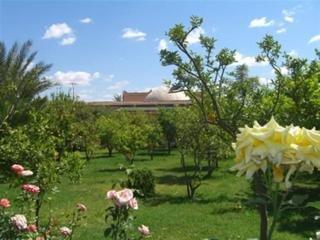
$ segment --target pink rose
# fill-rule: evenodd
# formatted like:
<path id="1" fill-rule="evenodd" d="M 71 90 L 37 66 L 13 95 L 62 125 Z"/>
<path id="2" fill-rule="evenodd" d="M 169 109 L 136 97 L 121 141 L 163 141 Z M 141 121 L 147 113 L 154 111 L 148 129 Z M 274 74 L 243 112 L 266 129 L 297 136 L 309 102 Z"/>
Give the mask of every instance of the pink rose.
<path id="1" fill-rule="evenodd" d="M 24 184 L 22 187 L 23 190 L 29 193 L 36 194 L 40 192 L 40 188 L 38 186 L 30 184 Z"/>
<path id="2" fill-rule="evenodd" d="M 17 164 L 13 164 L 11 167 L 11 169 L 14 173 L 19 174 L 23 171 L 24 171 L 24 167 L 21 165 Z"/>
<path id="3" fill-rule="evenodd" d="M 37 232 L 37 228 L 35 224 L 30 224 L 29 226 L 28 224 L 27 231 L 29 232 L 33 232 L 33 233 Z"/>
<path id="4" fill-rule="evenodd" d="M 14 215 L 16 216 L 11 217 L 11 221 L 15 226 L 18 230 L 23 230 L 27 229 L 27 221 L 24 215 L 18 214 Z"/>
<path id="5" fill-rule="evenodd" d="M 76 208 L 79 210 L 77 211 L 83 212 L 87 211 L 87 207 L 83 204 L 79 203 L 76 205 Z"/>
<path id="6" fill-rule="evenodd" d="M 72 230 L 67 227 L 61 227 L 60 230 L 61 235 L 65 237 L 70 236 L 72 232 Z"/>
<path id="7" fill-rule="evenodd" d="M 32 176 L 33 174 L 34 173 L 30 170 L 24 170 L 18 173 L 20 174 L 18 175 L 26 177 L 27 176 Z"/>
<path id="8" fill-rule="evenodd" d="M 150 231 L 148 226 L 142 225 L 139 227 L 138 226 L 138 230 L 143 236 L 147 236 L 150 235 Z"/>
<path id="9" fill-rule="evenodd" d="M 138 208 L 138 203 L 136 199 L 137 198 L 132 198 L 129 202 L 129 207 L 135 210 L 139 209 Z"/>
<path id="10" fill-rule="evenodd" d="M 133 193 L 131 189 L 124 189 L 122 190 L 117 192 L 116 195 L 116 202 L 121 206 L 128 205 L 130 200 L 133 198 Z"/>
<path id="11" fill-rule="evenodd" d="M 116 197 L 117 192 L 115 190 L 111 190 L 107 192 L 106 198 L 109 199 L 114 200 Z"/>
<path id="12" fill-rule="evenodd" d="M 12 205 L 10 205 L 10 201 L 8 199 L 4 198 L 2 199 L 0 199 L 0 207 L 4 208 L 8 208 Z"/>

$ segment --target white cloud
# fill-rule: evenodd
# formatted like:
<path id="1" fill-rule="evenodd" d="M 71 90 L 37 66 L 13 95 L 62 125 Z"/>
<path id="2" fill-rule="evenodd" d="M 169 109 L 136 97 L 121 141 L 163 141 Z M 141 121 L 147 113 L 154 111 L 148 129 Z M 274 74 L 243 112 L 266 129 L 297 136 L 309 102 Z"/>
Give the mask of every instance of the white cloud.
<path id="1" fill-rule="evenodd" d="M 286 33 L 287 29 L 285 28 L 281 28 L 277 30 L 276 33 L 279 34 Z"/>
<path id="2" fill-rule="evenodd" d="M 289 53 L 288 51 L 288 55 L 292 56 L 293 57 L 298 57 L 298 52 L 297 51 L 293 49 L 293 51 L 292 49 Z"/>
<path id="3" fill-rule="evenodd" d="M 104 78 L 104 79 L 106 82 L 110 82 L 114 79 L 115 75 L 113 74 L 109 74 L 109 75 Z"/>
<path id="4" fill-rule="evenodd" d="M 284 16 L 284 21 L 285 21 L 289 23 L 293 23 L 294 21 L 294 19 L 295 11 L 291 10 L 288 10 L 284 9 L 283 11 L 282 9 L 283 18 Z"/>
<path id="5" fill-rule="evenodd" d="M 294 21 L 294 17 L 290 16 L 285 16 L 284 19 L 286 22 L 292 23 Z"/>
<path id="6" fill-rule="evenodd" d="M 100 78 L 101 76 L 99 72 L 94 72 L 93 74 L 93 78 Z"/>
<path id="7" fill-rule="evenodd" d="M 139 29 L 126 28 L 122 30 L 123 34 L 122 33 L 122 38 L 128 39 L 132 39 L 138 41 L 144 41 L 147 35 L 147 34 L 143 32 L 138 30 Z"/>
<path id="8" fill-rule="evenodd" d="M 91 18 L 88 17 L 80 20 L 79 21 L 84 24 L 88 24 L 93 22 Z"/>
<path id="9" fill-rule="evenodd" d="M 57 71 L 53 76 L 49 77 L 53 82 L 63 85 L 69 85 L 73 84 L 80 85 L 89 85 L 91 81 L 95 79 L 100 77 L 100 73 L 98 72 L 92 73 L 81 71 L 69 71 L 67 72 Z"/>
<path id="10" fill-rule="evenodd" d="M 123 88 L 129 84 L 129 82 L 127 81 L 120 81 L 116 82 L 112 85 L 107 88 L 110 90 L 114 90 Z"/>
<path id="11" fill-rule="evenodd" d="M 47 29 L 43 37 L 43 39 L 47 39 L 56 38 L 56 39 L 61 38 L 67 35 L 72 34 L 73 31 L 72 30 L 66 23 L 56 23 L 58 24 L 53 24 L 48 28 Z"/>
<path id="12" fill-rule="evenodd" d="M 320 41 L 320 34 L 319 34 L 317 35 L 316 35 L 310 38 L 309 43 L 308 41 L 309 44 L 315 42 Z"/>
<path id="13" fill-rule="evenodd" d="M 289 72 L 288 68 L 284 66 L 282 67 L 280 67 L 280 71 L 282 75 L 287 75 Z M 275 71 L 273 68 L 271 71 L 271 75 L 274 76 L 275 75 Z"/>
<path id="14" fill-rule="evenodd" d="M 159 42 L 158 49 L 158 51 L 164 50 L 168 48 L 168 44 L 166 40 L 165 39 L 161 39 Z"/>
<path id="15" fill-rule="evenodd" d="M 26 69 L 26 71 L 30 71 L 35 65 L 35 63 L 34 62 L 30 62 Z"/>
<path id="16" fill-rule="evenodd" d="M 275 21 L 273 20 L 269 20 L 265 17 L 260 17 L 262 18 L 257 18 L 252 20 L 249 25 L 249 28 L 268 27 L 274 25 Z"/>
<path id="17" fill-rule="evenodd" d="M 257 62 L 255 58 L 256 57 L 250 56 L 245 56 L 238 52 L 236 52 L 235 55 L 235 60 L 238 62 L 231 64 L 234 66 L 242 65 L 245 64 L 250 67 L 266 66 L 268 64 L 265 62 Z"/>
<path id="18" fill-rule="evenodd" d="M 74 34 L 72 29 L 65 23 L 58 23 L 56 24 L 52 24 L 46 31 L 42 38 L 45 39 L 62 39 L 59 44 L 64 46 L 67 45 L 71 45 L 76 41 L 76 37 Z"/>
<path id="19" fill-rule="evenodd" d="M 287 67 L 280 67 L 280 71 L 283 75 L 287 75 L 289 72 Z"/>
<path id="20" fill-rule="evenodd" d="M 200 35 L 205 33 L 203 28 L 199 27 L 200 28 L 197 28 L 191 32 L 188 36 L 186 40 L 186 43 L 187 41 L 189 45 L 194 44 L 200 42 Z"/>
<path id="21" fill-rule="evenodd" d="M 60 43 L 62 45 L 71 45 L 76 41 L 76 37 L 74 36 L 68 36 L 70 37 L 63 38 Z"/>
<path id="22" fill-rule="evenodd" d="M 269 79 L 268 79 L 265 77 L 259 77 L 259 82 L 262 84 L 267 85 L 269 83 Z"/>

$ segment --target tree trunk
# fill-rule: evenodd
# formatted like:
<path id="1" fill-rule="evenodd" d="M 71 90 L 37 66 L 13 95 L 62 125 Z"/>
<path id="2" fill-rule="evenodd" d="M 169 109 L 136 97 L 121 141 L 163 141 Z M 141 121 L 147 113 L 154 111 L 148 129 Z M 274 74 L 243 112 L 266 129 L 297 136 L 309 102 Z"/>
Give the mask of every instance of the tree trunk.
<path id="1" fill-rule="evenodd" d="M 167 145 L 168 153 L 170 156 L 171 152 L 171 144 L 169 140 L 167 140 Z"/>
<path id="2" fill-rule="evenodd" d="M 254 175 L 254 177 L 255 191 L 257 196 L 261 201 L 258 205 L 258 211 L 260 215 L 260 240 L 267 240 L 268 238 L 268 221 L 267 204 L 267 200 L 266 198 L 267 194 L 267 190 L 264 182 L 263 182 L 261 170 Z"/>
<path id="3" fill-rule="evenodd" d="M 112 157 L 113 148 L 111 147 L 107 147 L 108 151 L 108 156 L 111 157 Z"/>

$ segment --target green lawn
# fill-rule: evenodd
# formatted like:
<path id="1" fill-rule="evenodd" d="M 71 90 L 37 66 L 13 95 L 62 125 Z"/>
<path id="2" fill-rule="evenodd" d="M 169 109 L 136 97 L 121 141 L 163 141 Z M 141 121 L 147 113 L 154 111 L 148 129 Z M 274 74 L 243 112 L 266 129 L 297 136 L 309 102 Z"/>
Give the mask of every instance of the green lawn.
<path id="1" fill-rule="evenodd" d="M 157 179 L 156 196 L 148 200 L 139 200 L 139 210 L 134 212 L 137 218 L 135 224 L 144 224 L 150 226 L 152 233 L 151 239 L 172 240 L 200 240 L 211 237 L 221 240 L 234 240 L 239 239 L 244 240 L 258 237 L 259 224 L 258 217 L 255 210 L 245 206 L 244 203 L 248 197 L 249 186 L 246 180 L 228 171 L 233 162 L 229 161 L 221 162 L 220 167 L 213 175 L 211 179 L 204 181 L 198 191 L 197 198 L 193 201 L 185 200 L 186 190 L 182 182 L 178 154 L 174 152 L 171 156 L 165 154 L 156 156 L 152 162 L 148 156 L 138 155 L 135 164 L 135 168 L 147 168 L 153 171 Z M 105 227 L 104 218 L 105 210 L 109 203 L 105 198 L 105 194 L 115 181 L 125 177 L 124 173 L 119 168 L 119 164 L 125 163 L 121 154 L 110 158 L 105 157 L 101 151 L 86 167 L 81 183 L 77 184 L 71 184 L 66 181 L 59 185 L 59 193 L 53 196 L 52 207 L 54 213 L 61 217 L 61 223 L 63 223 L 63 215 L 73 209 L 76 202 L 81 202 L 87 205 L 88 213 L 87 224 L 74 235 L 74 240 L 95 240 L 104 239 L 103 232 Z M 316 213 L 314 209 L 304 209 L 292 214 L 286 213 L 274 238 L 278 240 L 294 239 L 308 239 L 317 229 L 317 224 L 313 217 Z M 0 189 L 3 193 L 0 197 L 7 193 L 7 186 L 3 185 Z M 47 214 L 45 208 L 42 214 Z"/>

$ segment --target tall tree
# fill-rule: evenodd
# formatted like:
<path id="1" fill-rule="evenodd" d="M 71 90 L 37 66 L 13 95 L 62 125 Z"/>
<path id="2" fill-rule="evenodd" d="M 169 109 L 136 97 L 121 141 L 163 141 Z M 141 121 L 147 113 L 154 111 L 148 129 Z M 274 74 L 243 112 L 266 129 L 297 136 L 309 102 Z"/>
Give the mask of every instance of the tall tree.
<path id="1" fill-rule="evenodd" d="M 258 59 L 267 59 L 271 67 L 274 69 L 275 75 L 274 79 L 271 79 L 280 90 L 273 96 L 273 100 L 278 102 L 272 110 L 272 115 L 275 115 L 279 121 L 285 124 L 293 124 L 310 128 L 314 127 L 319 128 L 320 126 L 319 120 L 320 104 L 320 55 L 318 50 L 315 50 L 316 58 L 310 61 L 308 59 L 288 54 L 286 51 L 282 50 L 282 47 L 272 36 L 268 35 L 258 44 L 263 51 L 258 57 Z"/>
<path id="2" fill-rule="evenodd" d="M 32 42 L 28 41 L 21 45 L 15 43 L 8 51 L 4 43 L 5 42 L 0 42 L 0 130 L 6 122 L 10 125 L 18 113 L 21 114 L 30 107 L 30 103 L 42 92 L 50 87 L 51 83 L 44 75 L 50 68 L 52 66 L 42 62 L 34 63 L 37 52 L 31 52 Z"/>
<path id="3" fill-rule="evenodd" d="M 176 91 L 183 91 L 191 98 L 193 102 L 201 111 L 205 122 L 216 125 L 228 134 L 235 139 L 238 127 L 243 125 L 256 118 L 256 112 L 252 111 L 252 107 L 259 106 L 265 89 L 260 85 L 258 79 L 249 77 L 247 67 L 241 66 L 235 69 L 236 64 L 235 51 L 224 47 L 214 55 L 216 39 L 204 35 L 200 35 L 200 44 L 204 51 L 195 52 L 188 42 L 190 34 L 202 25 L 202 18 L 192 16 L 190 22 L 191 27 L 187 28 L 183 24 L 178 24 L 171 28 L 167 34 L 170 40 L 174 45 L 176 49 L 172 51 L 165 49 L 160 52 L 161 62 L 164 66 L 170 65 L 175 67 L 173 74 L 174 80 L 171 84 L 171 88 Z M 234 74 L 226 74 L 230 72 Z"/>

